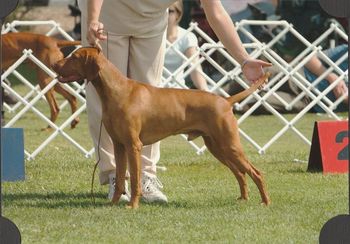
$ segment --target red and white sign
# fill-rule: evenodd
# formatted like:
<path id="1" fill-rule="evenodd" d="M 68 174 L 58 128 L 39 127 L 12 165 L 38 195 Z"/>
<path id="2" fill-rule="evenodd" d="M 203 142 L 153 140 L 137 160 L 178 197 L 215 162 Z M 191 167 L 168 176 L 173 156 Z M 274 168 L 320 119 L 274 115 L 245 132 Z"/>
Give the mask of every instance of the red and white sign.
<path id="1" fill-rule="evenodd" d="M 349 170 L 349 151 L 348 147 L 349 139 L 349 132 L 348 121 L 319 121 L 315 123 L 313 134 L 312 142 L 309 159 L 308 170 L 313 171 L 317 170 L 319 171 L 323 171 L 323 173 L 347 173 Z"/>

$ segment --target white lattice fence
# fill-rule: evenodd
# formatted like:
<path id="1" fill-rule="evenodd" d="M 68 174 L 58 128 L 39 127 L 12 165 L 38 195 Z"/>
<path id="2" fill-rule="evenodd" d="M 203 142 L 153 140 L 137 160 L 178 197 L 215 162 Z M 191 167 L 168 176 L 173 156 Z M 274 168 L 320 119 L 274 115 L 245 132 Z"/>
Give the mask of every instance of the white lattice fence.
<path id="1" fill-rule="evenodd" d="M 55 124 L 47 116 L 47 112 L 40 111 L 38 104 L 43 101 L 46 101 L 45 95 L 49 90 L 53 88 L 58 81 L 54 72 L 47 67 L 38 59 L 33 55 L 31 50 L 23 49 L 23 55 L 17 61 L 2 74 L 1 79 L 2 81 L 16 78 L 25 88 L 17 92 L 15 87 L 9 85 L 5 82 L 0 82 L 3 88 L 18 99 L 17 103 L 11 106 L 5 103 L 4 106 L 6 113 L 13 114 L 3 127 L 12 127 L 21 124 L 21 120 L 25 117 L 33 116 L 37 120 L 43 120 L 45 128 L 48 124 L 52 129 L 50 132 L 42 131 L 38 128 L 37 129 L 42 139 L 41 143 L 33 148 L 30 142 L 30 138 L 25 138 L 25 154 L 28 160 L 32 159 L 48 146 L 51 142 L 59 136 L 61 136 L 68 142 L 88 157 L 93 153 L 93 149 L 85 149 L 77 139 L 72 137 L 70 130 L 68 128 L 73 119 L 85 111 L 86 107 L 85 98 L 79 94 L 84 91 L 84 87 L 75 82 L 72 86 L 62 84 L 66 90 L 77 98 L 79 102 L 79 107 L 74 113 L 65 117 Z M 8 32 L 18 32 L 17 28 L 25 26 L 44 25 L 52 28 L 45 34 L 49 36 L 55 34 L 59 34 L 68 40 L 74 40 L 55 21 L 16 21 L 6 24 L 2 32 L 4 34 Z M 45 88 L 41 90 L 38 85 L 35 85 L 31 82 L 23 75 L 18 70 L 19 66 L 29 59 L 31 63 L 41 69 L 53 79 Z M 65 100 L 59 104 L 60 113 L 59 117 L 63 116 L 62 112 L 69 103 Z"/>
<path id="2" fill-rule="evenodd" d="M 264 89 L 265 91 L 263 95 L 255 93 L 240 103 L 235 105 L 236 110 L 242 110 L 244 106 L 252 102 L 255 103 L 237 120 L 241 124 L 257 110 L 259 106 L 263 106 L 282 123 L 282 128 L 275 134 L 264 144 L 258 143 L 256 139 L 252 138 L 249 133 L 240 129 L 241 135 L 247 140 L 262 154 L 285 133 L 290 130 L 300 137 L 306 144 L 311 145 L 310 141 L 296 126 L 297 122 L 317 104 L 328 114 L 330 118 L 337 120 L 341 119 L 334 111 L 341 102 L 346 98 L 347 94 L 345 94 L 333 102 L 326 96 L 337 84 L 343 80 L 348 81 L 348 72 L 340 69 L 338 65 L 347 59 L 347 52 L 335 61 L 330 60 L 324 52 L 319 43 L 329 40 L 331 35 L 335 33 L 346 43 L 348 37 L 340 27 L 335 24 L 331 24 L 329 29 L 320 35 L 312 44 L 293 28 L 293 26 L 285 21 L 254 21 L 244 20 L 236 24 L 238 31 L 250 39 L 251 43 L 245 45 L 251 52 L 251 56 L 255 58 L 264 58 L 273 64 L 277 71 L 271 79 L 269 83 Z M 197 65 L 207 60 L 217 73 L 211 76 L 202 72 L 210 87 L 210 91 L 226 96 L 228 96 L 227 92 L 222 88 L 230 82 L 237 82 L 244 88 L 249 87 L 243 79 L 241 70 L 237 62 L 225 51 L 220 43 L 216 43 L 198 27 L 196 23 L 192 23 L 187 31 L 192 31 L 205 40 L 205 43 L 198 50 L 197 55 L 201 57 L 198 62 L 193 63 L 194 57 L 188 59 L 181 53 L 177 51 L 178 55 L 183 58 L 184 62 L 174 73 L 163 79 L 162 86 L 187 88 L 179 80 L 186 78 Z M 288 62 L 277 54 L 274 50 L 275 45 L 283 39 L 289 32 L 305 45 L 304 49 L 292 62 Z M 299 72 L 315 54 L 318 58 L 329 65 L 327 71 L 311 83 L 304 77 Z M 284 106 L 287 111 L 292 111 L 294 105 L 306 96 L 312 101 L 306 106 L 291 119 L 276 110 L 267 100 L 271 96 L 275 97 Z M 275 92 L 290 80 L 300 89 L 300 94 L 291 102 L 287 102 Z M 271 40 L 266 43 L 262 43 L 251 33 L 247 31 L 246 26 L 260 26 L 271 32 Z M 330 72 L 336 73 L 339 78 L 323 91 L 319 91 L 316 86 Z M 210 56 L 216 51 L 225 58 L 225 63 L 231 64 L 228 69 L 219 64 L 215 59 Z M 204 146 L 190 142 L 198 154 L 205 150 Z M 187 68 L 183 77 L 179 77 L 180 69 Z M 168 49 L 173 48 L 174 44 L 168 43 Z M 279 28 L 279 32 L 274 34 L 273 30 Z M 182 135 L 185 140 L 186 136 Z"/>
<path id="3" fill-rule="evenodd" d="M 281 124 L 282 128 L 272 135 L 267 142 L 261 143 L 258 139 L 253 137 L 251 132 L 240 129 L 240 134 L 262 154 L 288 131 L 292 131 L 310 146 L 310 141 L 296 126 L 303 116 L 317 104 L 332 118 L 336 120 L 341 120 L 333 110 L 345 99 L 345 95 L 333 102 L 325 96 L 342 80 L 348 80 L 347 71 L 343 71 L 337 66 L 343 61 L 347 59 L 347 53 L 335 61 L 330 60 L 319 45 L 329 38 L 331 34 L 336 33 L 346 42 L 348 37 L 337 25 L 333 24 L 325 33 L 321 33 L 318 39 L 311 43 L 302 36 L 288 23 L 284 21 L 243 21 L 236 24 L 239 32 L 248 37 L 252 41 L 243 45 L 250 50 L 252 58 L 265 58 L 274 65 L 276 71 L 264 89 L 264 93 L 255 93 L 238 104 L 235 104 L 235 110 L 243 111 L 237 123 L 243 124 L 260 106 L 264 106 Z M 52 126 L 54 132 L 44 140 L 42 144 L 32 151 L 25 151 L 29 159 L 33 158 L 44 149 L 52 140 L 61 135 L 88 158 L 94 153 L 94 149 L 86 149 L 72 137 L 70 131 L 64 130 L 75 116 L 86 110 L 85 99 L 78 94 L 84 89 L 77 84 L 65 87 L 80 100 L 81 106 L 75 114 L 68 117 L 59 125 L 52 124 L 48 118 L 35 107 L 37 101 L 44 98 L 45 92 L 56 83 L 55 74 L 32 55 L 29 50 L 25 50 L 22 58 L 3 74 L 2 80 L 12 73 L 31 90 L 26 95 L 21 95 L 2 82 L 2 86 L 20 100 L 20 104 L 13 106 L 4 105 L 8 112 L 17 113 L 4 127 L 10 127 L 28 111 L 33 111 L 36 116 Z M 179 80 L 186 79 L 199 64 L 209 66 L 215 72 L 199 71 L 207 81 L 210 91 L 225 96 L 230 96 L 225 88 L 229 83 L 236 82 L 243 88 L 247 88 L 248 84 L 244 81 L 239 64 L 228 54 L 221 44 L 214 41 L 196 25 L 192 22 L 187 32 L 191 31 L 204 40 L 204 44 L 199 47 L 195 55 L 189 59 L 176 49 L 176 53 L 185 61 L 175 72 L 170 73 L 167 69 L 163 69 L 166 76 L 162 78 L 161 86 L 189 88 Z M 53 79 L 49 86 L 40 91 L 38 86 L 34 86 L 23 77 L 16 69 L 24 60 L 28 58 L 50 75 Z M 277 54 L 274 50 L 275 45 L 281 41 L 289 32 L 305 45 L 305 49 L 292 61 L 288 62 Z M 299 72 L 312 57 L 316 55 L 329 66 L 326 72 L 311 83 L 302 76 Z M 303 98 L 308 97 L 311 102 L 291 118 L 279 113 L 268 101 L 269 97 L 273 97 L 282 103 L 286 110 L 292 110 L 294 105 Z M 23 22 L 15 21 L 6 25 L 4 32 L 17 31 L 16 27 L 22 25 L 33 25 L 42 24 L 51 25 L 52 29 L 46 34 L 49 35 L 58 31 L 67 39 L 72 40 L 67 33 L 62 30 L 57 23 L 52 21 L 44 22 Z M 291 102 L 286 101 L 275 92 L 290 80 L 300 89 L 300 94 Z M 271 32 L 271 40 L 265 43 L 261 42 L 245 28 L 249 26 L 262 26 Z M 316 86 L 330 71 L 336 74 L 340 77 L 324 91 L 319 91 Z M 205 151 L 205 146 L 200 142 L 188 142 L 195 150 L 199 154 Z M 173 48 L 174 44 L 168 43 L 167 50 Z M 249 104 L 251 105 L 247 111 L 242 109 Z M 279 32 L 274 34 L 273 30 L 279 27 Z M 179 76 L 180 71 L 185 69 L 184 74 Z M 67 102 L 61 104 L 62 109 Z M 187 136 L 181 135 L 185 140 Z"/>
<path id="4" fill-rule="evenodd" d="M 294 29 L 292 25 L 284 21 L 270 21 L 266 22 L 260 21 L 242 21 L 238 26 L 246 35 L 251 35 L 244 30 L 244 25 L 263 25 L 267 24 L 276 28 L 277 26 L 282 29 L 262 50 L 263 55 L 278 68 L 278 71 L 272 79 L 267 87 L 267 92 L 261 99 L 257 101 L 251 109 L 239 119 L 239 123 L 243 122 L 249 114 L 249 112 L 253 111 L 260 103 L 267 107 L 284 125 L 265 145 L 256 148 L 262 153 L 290 129 L 307 144 L 311 145 L 311 141 L 297 129 L 296 124 L 299 120 L 317 104 L 328 114 L 330 118 L 337 120 L 341 119 L 334 111 L 339 103 L 343 101 L 346 95 L 344 95 L 334 102 L 327 98 L 327 94 L 331 92 L 336 85 L 343 80 L 348 80 L 348 72 L 341 70 L 338 66 L 342 61 L 347 60 L 348 51 L 335 62 L 329 59 L 322 49 L 320 43 L 330 38 L 331 33 L 336 33 L 344 39 L 347 44 L 347 35 L 337 25 L 333 24 L 330 27 L 325 33 L 320 33 L 320 36 L 312 44 L 307 40 Z M 291 119 L 287 119 L 284 115 L 279 113 L 270 106 L 268 106 L 267 100 L 269 96 L 276 96 L 275 91 L 290 79 L 302 91 L 292 102 L 288 103 L 279 96 L 279 100 L 284 104 L 286 110 L 291 110 L 297 101 L 306 96 L 310 98 L 310 103 L 306 106 Z M 305 45 L 304 50 L 292 61 L 288 63 L 274 51 L 274 46 L 282 37 L 289 32 Z M 302 76 L 299 72 L 314 55 L 329 65 L 328 70 L 314 81 L 311 83 Z M 324 91 L 320 92 L 315 86 L 330 72 L 335 72 L 339 77 L 336 81 L 329 85 Z"/>

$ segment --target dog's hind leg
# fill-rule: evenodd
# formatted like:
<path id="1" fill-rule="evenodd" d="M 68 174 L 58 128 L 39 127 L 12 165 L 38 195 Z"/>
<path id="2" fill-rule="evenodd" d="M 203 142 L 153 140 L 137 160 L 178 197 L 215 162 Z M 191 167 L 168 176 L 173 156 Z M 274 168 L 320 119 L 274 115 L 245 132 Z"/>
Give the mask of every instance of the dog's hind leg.
<path id="1" fill-rule="evenodd" d="M 235 165 L 228 162 L 226 162 L 226 160 L 222 153 L 215 145 L 215 144 L 211 138 L 207 136 L 203 136 L 204 141 L 206 146 L 208 149 L 218 160 L 229 168 L 235 176 L 239 184 L 241 196 L 237 199 L 242 200 L 247 200 L 248 198 L 248 193 L 247 184 L 245 176 L 245 174 L 239 171 Z"/>
<path id="2" fill-rule="evenodd" d="M 221 122 L 221 126 L 219 127 L 219 131 L 211 136 L 212 140 L 211 144 L 212 146 L 212 150 L 221 158 L 221 162 L 227 165 L 236 176 L 240 185 L 242 194 L 241 198 L 246 200 L 247 192 L 245 184 L 245 180 L 243 181 L 245 173 L 249 175 L 257 186 L 259 190 L 261 197 L 263 203 L 267 205 L 270 204 L 270 199 L 269 199 L 261 172 L 254 167 L 249 161 L 246 157 L 243 151 L 243 148 L 240 142 L 238 126 L 237 121 L 232 115 L 226 115 Z"/>
<path id="3" fill-rule="evenodd" d="M 54 90 L 58 93 L 62 95 L 69 103 L 71 108 L 71 113 L 73 114 L 76 112 L 77 108 L 77 100 L 75 96 L 74 96 L 65 89 L 60 83 L 56 83 L 54 87 Z M 71 123 L 71 127 L 72 129 L 76 127 L 76 126 L 80 121 L 79 117 L 77 117 L 73 119 Z"/>
<path id="4" fill-rule="evenodd" d="M 239 171 L 243 173 L 247 173 L 252 179 L 256 185 L 258 187 L 263 204 L 268 205 L 270 204 L 270 200 L 267 193 L 263 177 L 260 171 L 255 168 L 249 161 L 246 157 L 243 151 L 243 148 L 240 141 L 237 120 L 232 117 L 230 117 L 234 119 L 226 119 L 224 127 L 226 127 L 226 132 L 224 133 L 225 139 L 220 141 L 221 145 L 226 149 L 223 155 L 227 156 L 227 159 L 230 164 L 235 165 Z"/>
<path id="5" fill-rule="evenodd" d="M 262 173 L 257 169 L 247 160 L 247 162 L 249 165 L 247 173 L 253 180 L 257 186 L 259 190 L 262 199 L 262 203 L 266 205 L 269 205 L 271 202 L 269 197 L 267 193 L 263 178 Z"/>
<path id="6" fill-rule="evenodd" d="M 263 177 L 261 172 L 257 169 L 246 159 L 244 155 L 242 156 L 244 157 L 234 159 L 234 161 L 232 161 L 232 164 L 236 164 L 240 171 L 242 172 L 246 172 L 252 179 L 257 186 L 260 193 L 261 198 L 263 204 L 268 205 L 270 204 L 270 200 L 267 193 Z"/>
<path id="7" fill-rule="evenodd" d="M 227 145 L 223 153 L 225 155 L 227 162 L 231 165 L 230 168 L 236 167 L 240 171 L 238 172 L 246 173 L 250 176 L 258 188 L 262 199 L 262 203 L 269 205 L 270 204 L 270 200 L 267 193 L 263 177 L 260 171 L 255 168 L 249 161 L 246 157 L 244 153 L 239 139 L 238 128 L 235 130 L 231 130 L 232 134 L 227 133 L 224 141 L 220 141 L 222 146 Z"/>

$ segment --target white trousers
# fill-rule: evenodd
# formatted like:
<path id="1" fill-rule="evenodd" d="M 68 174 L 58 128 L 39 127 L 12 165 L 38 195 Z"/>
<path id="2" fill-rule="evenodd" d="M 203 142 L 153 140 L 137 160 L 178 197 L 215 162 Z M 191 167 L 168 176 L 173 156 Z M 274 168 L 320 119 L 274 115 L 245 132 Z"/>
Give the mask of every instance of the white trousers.
<path id="1" fill-rule="evenodd" d="M 100 43 L 103 49 L 105 55 L 122 73 L 130 78 L 156 86 L 160 83 L 162 71 L 164 63 L 165 47 L 166 36 L 164 31 L 151 37 L 124 36 L 115 34 L 110 30 L 106 30 L 108 33 L 108 40 Z M 89 82 L 86 87 L 87 109 L 89 129 L 92 137 L 95 150 L 96 157 L 100 156 L 99 171 L 100 184 L 108 184 L 108 174 L 115 172 L 115 164 L 113 144 L 103 125 L 100 133 L 100 125 L 102 116 L 101 101 L 96 91 L 91 82 Z M 160 141 L 154 144 L 146 146 L 142 149 L 141 168 L 142 172 L 147 172 L 154 175 L 156 174 L 156 165 L 160 157 Z M 87 45 L 86 36 L 86 12 L 82 12 L 82 42 L 84 46 Z M 113 24 L 118 25 L 118 23 Z"/>

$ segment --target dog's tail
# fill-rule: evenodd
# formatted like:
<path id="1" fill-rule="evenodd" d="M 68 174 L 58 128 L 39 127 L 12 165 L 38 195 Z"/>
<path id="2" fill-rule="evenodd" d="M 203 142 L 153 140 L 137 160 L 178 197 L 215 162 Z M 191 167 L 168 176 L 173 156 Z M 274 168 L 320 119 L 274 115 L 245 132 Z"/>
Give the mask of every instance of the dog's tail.
<path id="1" fill-rule="evenodd" d="M 57 40 L 57 45 L 59 48 L 66 47 L 81 45 L 81 41 L 77 41 L 61 40 Z"/>
<path id="2" fill-rule="evenodd" d="M 227 98 L 226 98 L 228 102 L 232 105 L 237 102 L 241 101 L 242 100 L 251 94 L 260 87 L 262 87 L 265 82 L 267 82 L 267 81 L 271 74 L 268 72 L 267 72 L 256 82 L 252 84 L 249 88 L 239 93 L 234 95 Z"/>

